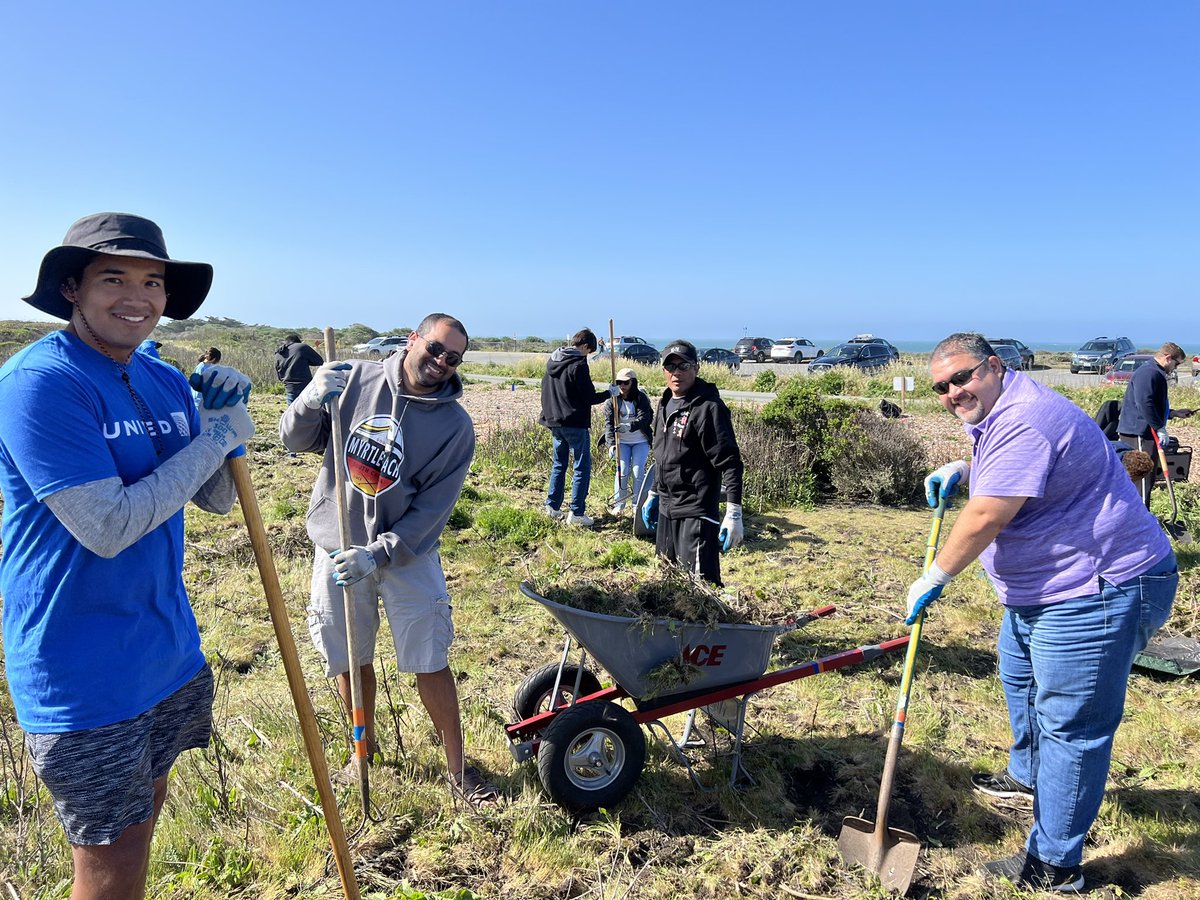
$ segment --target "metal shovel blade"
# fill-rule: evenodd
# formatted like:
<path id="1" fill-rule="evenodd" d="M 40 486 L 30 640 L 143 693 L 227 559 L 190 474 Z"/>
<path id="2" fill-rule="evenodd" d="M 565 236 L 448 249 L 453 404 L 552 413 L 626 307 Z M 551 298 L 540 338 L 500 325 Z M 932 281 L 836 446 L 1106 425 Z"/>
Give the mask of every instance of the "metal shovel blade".
<path id="1" fill-rule="evenodd" d="M 876 874 L 884 888 L 896 891 L 902 895 L 907 892 L 914 874 L 921 844 L 913 833 L 889 827 L 881 833 L 873 823 L 858 817 L 845 817 L 838 841 L 839 852 L 846 863 L 859 864 Z"/>
<path id="2" fill-rule="evenodd" d="M 1168 521 L 1163 523 L 1163 526 L 1170 538 L 1178 544 L 1185 545 L 1194 543 L 1194 538 L 1183 524 L 1177 521 Z"/>

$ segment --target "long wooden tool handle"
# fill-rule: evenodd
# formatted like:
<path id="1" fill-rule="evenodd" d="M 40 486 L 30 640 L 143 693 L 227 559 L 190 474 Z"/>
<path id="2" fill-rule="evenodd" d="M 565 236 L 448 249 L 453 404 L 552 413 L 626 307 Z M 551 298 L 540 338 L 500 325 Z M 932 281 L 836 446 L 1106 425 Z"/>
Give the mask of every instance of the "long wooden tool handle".
<path id="1" fill-rule="evenodd" d="M 355 764 L 364 816 L 370 816 L 369 758 L 366 715 L 363 699 L 354 599 L 355 585 L 343 586 L 343 594 L 348 653 L 353 743 Z M 342 549 L 348 549 L 353 545 L 349 520 L 344 456 L 346 447 L 343 424 L 340 418 L 338 397 L 329 400 L 333 464 L 337 502 L 339 533 Z M 333 328 L 327 327 L 323 330 L 327 363 L 336 361 L 336 348 Z"/>
<path id="2" fill-rule="evenodd" d="M 908 705 L 924 618 L 923 609 L 911 629 L 899 694 L 882 776 L 876 816 L 875 841 L 880 843 L 886 834 L 888 817 L 898 756 L 904 733 Z M 942 523 L 948 503 L 947 498 L 940 496 L 938 505 L 934 511 L 923 570 L 928 570 L 935 558 Z"/>
<path id="3" fill-rule="evenodd" d="M 270 615 L 280 650 L 293 702 L 299 718 L 303 741 L 313 774 L 343 891 L 346 900 L 361 900 L 351 860 L 345 833 L 330 780 L 319 731 L 303 675 L 282 592 L 245 457 L 241 456 L 228 460 L 263 585 Z"/>

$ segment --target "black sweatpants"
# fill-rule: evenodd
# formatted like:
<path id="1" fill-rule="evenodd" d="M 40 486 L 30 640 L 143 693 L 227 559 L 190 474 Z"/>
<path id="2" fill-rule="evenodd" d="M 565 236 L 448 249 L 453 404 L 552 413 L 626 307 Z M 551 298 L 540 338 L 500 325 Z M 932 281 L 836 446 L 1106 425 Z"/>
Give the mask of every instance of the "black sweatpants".
<path id="1" fill-rule="evenodd" d="M 720 558 L 719 525 L 715 522 L 700 518 L 684 518 L 674 519 L 660 514 L 656 534 L 656 550 L 660 556 L 679 565 L 686 570 L 718 586 L 722 585 L 720 574 Z"/>

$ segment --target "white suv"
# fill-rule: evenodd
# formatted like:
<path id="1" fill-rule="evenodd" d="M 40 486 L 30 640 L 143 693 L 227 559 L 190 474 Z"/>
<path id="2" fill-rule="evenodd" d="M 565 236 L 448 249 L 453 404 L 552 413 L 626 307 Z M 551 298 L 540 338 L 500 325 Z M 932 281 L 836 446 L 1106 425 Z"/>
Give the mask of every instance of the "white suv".
<path id="1" fill-rule="evenodd" d="M 818 348 L 809 340 L 802 338 L 785 338 L 777 341 L 771 346 L 770 357 L 774 362 L 791 362 L 797 364 L 815 359 L 824 354 L 824 350 Z"/>

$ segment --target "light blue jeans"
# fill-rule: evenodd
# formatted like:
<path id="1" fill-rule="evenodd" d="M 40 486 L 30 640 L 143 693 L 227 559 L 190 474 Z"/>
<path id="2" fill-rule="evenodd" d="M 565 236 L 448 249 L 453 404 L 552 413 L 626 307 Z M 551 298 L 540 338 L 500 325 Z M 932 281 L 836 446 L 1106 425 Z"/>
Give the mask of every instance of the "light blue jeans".
<path id="1" fill-rule="evenodd" d="M 614 478 L 614 506 L 624 508 L 626 503 L 635 502 L 640 493 L 646 472 L 645 465 L 649 454 L 650 446 L 648 441 L 629 443 L 623 441 L 618 444 L 618 471 Z"/>
<path id="2" fill-rule="evenodd" d="M 1015 779 L 1034 788 L 1034 822 L 1025 847 L 1041 861 L 1062 867 L 1081 863 L 1084 839 L 1098 812 L 1103 797 L 1115 732 L 1122 718 L 1126 689 L 1133 659 L 1169 616 L 1179 578 L 1173 553 L 1143 574 L 1116 586 L 1100 579 L 1100 593 L 1043 606 L 1006 608 L 998 641 L 999 673 L 1006 696 L 1014 742 L 1010 750 L 1008 773 Z"/>
<path id="3" fill-rule="evenodd" d="M 574 427 L 552 427 L 552 463 L 546 505 L 556 511 L 561 509 L 565 491 L 565 475 L 570 456 L 574 455 L 572 494 L 570 512 L 576 515 L 584 515 L 586 499 L 590 487 L 591 467 L 590 429 Z"/>

